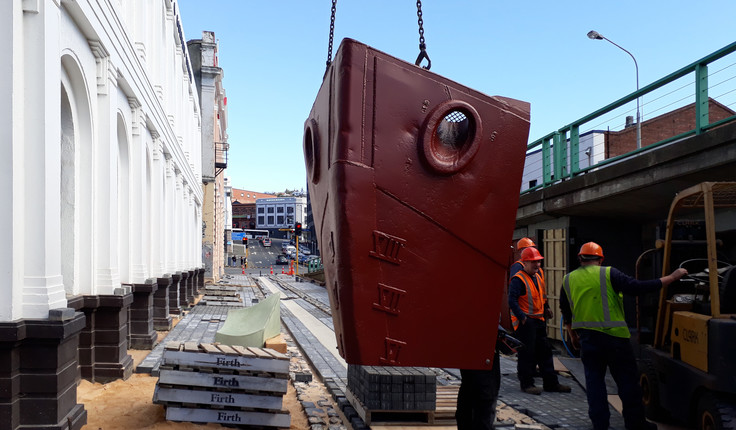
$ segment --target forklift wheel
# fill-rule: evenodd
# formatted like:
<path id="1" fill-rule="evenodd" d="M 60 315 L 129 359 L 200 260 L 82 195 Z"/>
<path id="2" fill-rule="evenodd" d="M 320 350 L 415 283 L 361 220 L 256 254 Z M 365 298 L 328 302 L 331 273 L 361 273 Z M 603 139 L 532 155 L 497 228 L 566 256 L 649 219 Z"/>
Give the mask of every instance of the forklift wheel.
<path id="1" fill-rule="evenodd" d="M 650 419 L 657 420 L 661 420 L 667 416 L 667 414 L 660 404 L 659 388 L 657 374 L 653 363 L 647 359 L 640 362 L 640 384 L 642 391 L 642 397 L 646 412 L 646 416 Z"/>
<path id="2" fill-rule="evenodd" d="M 731 430 L 736 429 L 736 405 L 718 398 L 711 393 L 704 393 L 698 402 L 697 429 L 702 430 Z"/>

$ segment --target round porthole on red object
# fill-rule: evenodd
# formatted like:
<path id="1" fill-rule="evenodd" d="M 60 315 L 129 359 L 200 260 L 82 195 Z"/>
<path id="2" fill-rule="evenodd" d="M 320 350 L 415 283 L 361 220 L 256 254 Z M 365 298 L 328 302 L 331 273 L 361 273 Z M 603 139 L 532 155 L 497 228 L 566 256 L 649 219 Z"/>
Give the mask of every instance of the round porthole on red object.
<path id="1" fill-rule="evenodd" d="M 421 130 L 421 151 L 423 158 L 432 170 L 441 174 L 454 174 L 465 168 L 475 155 L 479 147 L 482 134 L 482 123 L 477 111 L 467 102 L 456 100 L 451 100 L 442 103 L 432 110 L 425 120 Z"/>
<path id="2" fill-rule="evenodd" d="M 319 158 L 319 137 L 317 131 L 317 123 L 314 119 L 310 119 L 305 127 L 305 130 L 303 139 L 304 151 L 307 174 L 311 182 L 315 184 L 319 182 L 320 175 Z"/>

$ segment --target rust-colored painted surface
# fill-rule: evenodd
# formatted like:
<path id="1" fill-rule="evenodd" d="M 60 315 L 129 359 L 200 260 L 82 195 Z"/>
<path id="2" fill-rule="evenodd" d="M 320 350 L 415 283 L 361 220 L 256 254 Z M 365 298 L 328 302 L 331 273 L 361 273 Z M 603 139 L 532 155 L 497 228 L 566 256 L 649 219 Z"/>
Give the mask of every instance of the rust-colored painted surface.
<path id="1" fill-rule="evenodd" d="M 340 353 L 349 363 L 368 365 L 423 366 L 484 369 L 491 367 L 512 233 L 514 227 L 529 124 L 529 103 L 502 97 L 490 97 L 350 39 L 344 39 L 328 71 L 305 126 L 304 147 L 310 195 Z"/>

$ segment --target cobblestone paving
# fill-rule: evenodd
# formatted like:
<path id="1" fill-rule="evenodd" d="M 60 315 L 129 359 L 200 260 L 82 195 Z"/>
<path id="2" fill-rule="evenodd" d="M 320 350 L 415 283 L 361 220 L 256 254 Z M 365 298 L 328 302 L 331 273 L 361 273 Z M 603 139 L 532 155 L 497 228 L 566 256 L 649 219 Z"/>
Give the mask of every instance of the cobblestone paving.
<path id="1" fill-rule="evenodd" d="M 367 428 L 345 397 L 347 382 L 347 370 L 339 360 L 318 341 L 307 326 L 282 305 L 280 310 L 282 322 L 288 332 L 286 336 L 289 354 L 292 358 L 292 380 L 309 420 L 312 430 L 345 430 L 342 418 L 347 419 L 355 430 Z M 573 393 L 544 393 L 540 396 L 529 395 L 520 391 L 516 374 L 516 360 L 502 355 L 501 362 L 502 380 L 499 401 L 511 408 L 528 416 L 546 428 L 559 428 L 581 430 L 591 428 L 587 413 L 587 404 L 583 388 L 571 377 L 562 375 L 560 381 L 573 387 Z M 157 376 L 164 345 L 167 341 L 179 341 L 214 342 L 215 333 L 223 325 L 230 306 L 215 306 L 199 305 L 192 308 L 169 334 L 146 358 L 137 368 L 136 372 L 149 372 Z M 273 275 L 266 278 L 281 289 L 286 300 L 293 300 L 333 331 L 332 319 L 329 314 L 329 299 L 325 288 L 309 282 L 296 282 L 292 276 Z M 218 285 L 236 285 L 243 298 L 243 306 L 248 306 L 263 298 L 265 289 L 241 286 L 254 284 L 247 275 L 229 275 Z M 438 385 L 460 384 L 458 369 L 433 369 L 437 375 Z M 611 429 L 624 429 L 623 417 L 611 407 Z M 318 386 L 324 388 L 325 395 L 319 395 L 315 401 L 314 393 Z M 321 382 L 312 379 L 312 368 Z M 502 423 L 499 427 L 512 427 L 513 423 Z"/>
<path id="2" fill-rule="evenodd" d="M 570 376 L 560 375 L 561 382 L 573 387 L 572 393 L 544 393 L 539 396 L 526 394 L 520 390 L 516 372 L 516 360 L 509 357 L 501 357 L 502 380 L 499 401 L 549 428 L 561 428 L 577 430 L 587 430 L 591 428 L 587 413 L 587 403 L 584 389 Z M 302 349 L 304 354 L 328 387 L 340 406 L 347 382 L 347 370 L 316 340 L 307 327 L 282 307 L 282 320 L 292 333 L 295 341 Z M 295 282 L 292 277 L 274 276 L 282 284 L 288 284 L 288 296 L 293 297 L 313 315 L 332 328 L 331 319 L 318 314 L 323 311 L 300 297 L 307 296 L 329 306 L 329 299 L 325 288 L 309 282 Z M 459 384 L 459 371 L 455 369 L 437 369 L 439 384 Z M 611 406 L 611 429 L 624 429 L 623 417 Z M 538 378 L 537 385 L 542 386 L 541 378 Z"/>

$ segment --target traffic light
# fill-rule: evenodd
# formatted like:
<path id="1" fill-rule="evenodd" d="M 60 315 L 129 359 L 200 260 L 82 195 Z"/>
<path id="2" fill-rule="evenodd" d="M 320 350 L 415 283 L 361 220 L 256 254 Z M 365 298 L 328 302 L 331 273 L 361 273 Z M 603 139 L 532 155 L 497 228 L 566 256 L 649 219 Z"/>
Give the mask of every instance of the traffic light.
<path id="1" fill-rule="evenodd" d="M 243 243 L 247 249 L 248 245 L 248 238 L 244 236 L 243 239 Z"/>
<path id="2" fill-rule="evenodd" d="M 298 222 L 296 223 L 295 224 L 294 232 L 297 236 L 301 235 L 302 231 L 302 227 L 301 223 Z"/>

